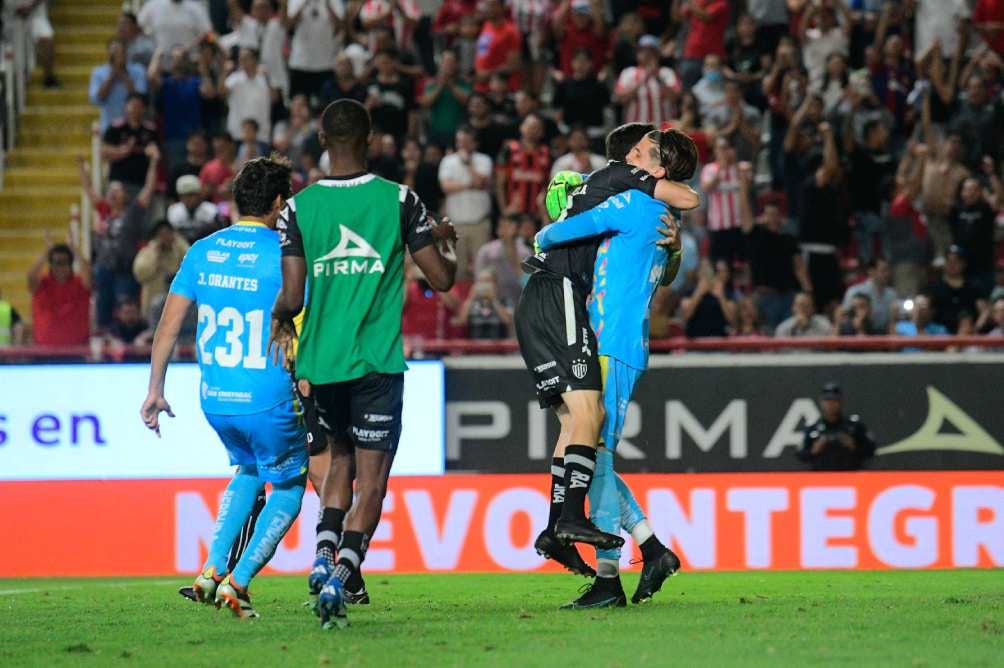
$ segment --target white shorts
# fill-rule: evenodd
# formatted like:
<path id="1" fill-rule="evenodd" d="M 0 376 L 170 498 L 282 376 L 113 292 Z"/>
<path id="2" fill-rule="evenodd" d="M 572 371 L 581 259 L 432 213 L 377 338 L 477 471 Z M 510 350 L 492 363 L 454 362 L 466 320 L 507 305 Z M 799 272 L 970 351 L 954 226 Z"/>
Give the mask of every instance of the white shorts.
<path id="1" fill-rule="evenodd" d="M 54 35 L 54 31 L 47 14 L 47 8 L 45 3 L 40 3 L 26 19 L 29 34 L 34 42 L 44 39 L 51 39 Z"/>

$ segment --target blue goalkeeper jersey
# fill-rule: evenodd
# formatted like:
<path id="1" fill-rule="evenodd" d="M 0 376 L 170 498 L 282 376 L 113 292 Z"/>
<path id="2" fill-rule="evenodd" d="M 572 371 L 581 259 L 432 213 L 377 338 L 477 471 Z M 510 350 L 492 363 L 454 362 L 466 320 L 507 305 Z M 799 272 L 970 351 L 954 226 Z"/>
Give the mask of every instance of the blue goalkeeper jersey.
<path id="1" fill-rule="evenodd" d="M 282 284 L 279 239 L 277 232 L 259 223 L 241 222 L 196 242 L 187 253 L 169 291 L 198 303 L 197 358 L 202 373 L 201 404 L 206 414 L 239 415 L 263 412 L 292 397 L 292 386 L 289 374 L 282 366 L 275 365 L 266 349 L 269 332 L 271 310 Z"/>
<path id="2" fill-rule="evenodd" d="M 612 357 L 633 368 L 643 370 L 647 368 L 650 302 L 665 270 L 668 253 L 655 242 L 663 238 L 659 232 L 660 216 L 670 210 L 665 204 L 638 190 L 630 190 L 612 196 L 590 210 L 545 227 L 537 236 L 540 246 L 545 251 L 561 244 L 598 235 L 605 236 L 598 249 L 594 268 L 592 296 L 589 306 L 591 325 L 597 338 L 599 354 Z"/>

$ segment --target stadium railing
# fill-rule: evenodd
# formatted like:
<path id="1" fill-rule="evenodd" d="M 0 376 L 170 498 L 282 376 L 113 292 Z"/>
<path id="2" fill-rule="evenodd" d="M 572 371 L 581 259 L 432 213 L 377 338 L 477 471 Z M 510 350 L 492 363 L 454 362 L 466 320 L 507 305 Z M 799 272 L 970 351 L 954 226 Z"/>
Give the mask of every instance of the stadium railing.
<path id="1" fill-rule="evenodd" d="M 687 339 L 683 337 L 651 341 L 650 351 L 657 354 L 754 352 L 821 351 L 840 352 L 952 351 L 974 353 L 1004 350 L 1004 337 L 972 336 L 929 336 L 919 337 L 877 336 L 876 337 L 774 338 L 747 337 Z M 138 361 L 149 359 L 150 350 L 149 346 L 125 346 L 104 343 L 96 338 L 90 345 L 0 347 L 0 363 L 34 362 L 38 363 L 91 361 L 95 362 Z M 519 351 L 515 340 L 484 341 L 454 339 L 423 341 L 420 346 L 413 342 L 409 343 L 412 359 L 467 354 L 487 355 L 515 354 Z M 177 349 L 174 357 L 181 360 L 194 360 L 194 346 L 184 346 Z"/>

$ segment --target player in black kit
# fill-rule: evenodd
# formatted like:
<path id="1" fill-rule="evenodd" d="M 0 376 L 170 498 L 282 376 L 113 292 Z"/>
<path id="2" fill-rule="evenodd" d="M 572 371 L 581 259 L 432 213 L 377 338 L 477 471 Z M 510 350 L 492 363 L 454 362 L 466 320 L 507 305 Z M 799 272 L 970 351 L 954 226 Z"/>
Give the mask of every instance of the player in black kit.
<path id="1" fill-rule="evenodd" d="M 597 530 L 585 515 L 584 504 L 595 464 L 597 438 L 603 422 L 602 383 L 595 339 L 590 326 L 586 301 L 592 289 L 593 268 L 600 239 L 587 239 L 534 255 L 524 262 L 524 268 L 532 273 L 515 311 L 516 334 L 524 361 L 534 377 L 540 407 L 555 409 L 562 427 L 551 464 L 551 505 L 547 526 L 534 543 L 539 554 L 555 560 L 576 574 L 595 576 L 595 571 L 583 560 L 572 543 L 583 542 L 606 550 L 622 546 L 623 538 Z M 650 124 L 630 123 L 617 128 L 607 137 L 608 166 L 594 173 L 570 194 L 568 216 L 589 210 L 615 194 L 635 188 L 678 209 L 691 209 L 699 204 L 699 196 L 686 185 L 664 180 L 672 142 Z"/>

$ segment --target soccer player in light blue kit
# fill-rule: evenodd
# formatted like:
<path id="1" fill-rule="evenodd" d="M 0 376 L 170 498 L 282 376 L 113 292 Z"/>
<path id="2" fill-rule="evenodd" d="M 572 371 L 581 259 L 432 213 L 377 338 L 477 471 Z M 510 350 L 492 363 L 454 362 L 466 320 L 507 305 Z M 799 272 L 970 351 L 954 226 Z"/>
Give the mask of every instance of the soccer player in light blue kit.
<path id="1" fill-rule="evenodd" d="M 562 244 L 597 236 L 605 236 L 597 252 L 589 311 L 602 370 L 605 417 L 600 439 L 606 446 L 597 450 L 596 472 L 589 491 L 591 520 L 603 531 L 615 533 L 622 527 L 633 535 L 641 550 L 645 563 L 633 603 L 646 602 L 681 565 L 677 556 L 656 539 L 631 491 L 613 469 L 613 452 L 619 441 L 632 391 L 648 363 L 649 306 L 657 286 L 671 282 L 679 269 L 681 246 L 675 221 L 679 213 L 640 191 L 630 190 L 610 197 L 593 209 L 548 226 L 537 235 L 537 244 L 545 251 Z M 590 590 L 566 608 L 622 606 L 627 602 L 618 574 L 620 550 L 598 550 L 597 576 Z M 687 181 L 692 175 L 697 163 L 696 147 L 687 135 L 671 130 L 666 133 L 664 164 L 670 180 Z M 668 234 L 660 229 L 659 221 L 674 223 Z"/>
<path id="2" fill-rule="evenodd" d="M 229 607 L 237 617 L 258 617 L 248 594 L 249 581 L 263 568 L 300 512 L 308 465 L 306 433 L 288 372 L 267 353 L 269 315 L 282 283 L 276 220 L 290 194 L 290 164 L 265 157 L 247 162 L 234 181 L 234 201 L 242 216 L 238 223 L 196 242 L 186 255 L 172 284 L 153 343 L 149 392 L 140 412 L 145 424 L 159 435 L 159 412 L 174 416 L 163 394 L 167 367 L 187 311 L 194 301 L 198 306 L 197 355 L 202 377 L 200 395 L 204 415 L 220 437 L 237 471 L 222 497 L 207 561 L 192 587 L 197 601 Z M 266 483 L 273 485 L 247 547 L 231 573 L 227 573 L 228 554 Z"/>

